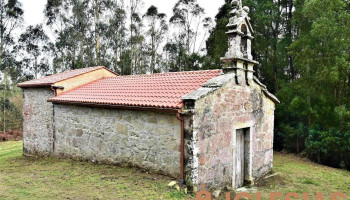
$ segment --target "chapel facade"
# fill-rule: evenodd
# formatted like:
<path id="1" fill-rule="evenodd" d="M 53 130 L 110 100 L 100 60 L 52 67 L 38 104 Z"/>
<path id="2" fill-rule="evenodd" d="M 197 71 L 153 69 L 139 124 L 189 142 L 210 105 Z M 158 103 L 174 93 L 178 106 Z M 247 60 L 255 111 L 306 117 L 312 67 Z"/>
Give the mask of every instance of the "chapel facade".
<path id="1" fill-rule="evenodd" d="M 24 154 L 73 158 L 97 162 L 130 165 L 175 177 L 195 191 L 204 183 L 209 191 L 225 188 L 235 189 L 247 184 L 253 184 L 255 180 L 271 170 L 273 163 L 274 116 L 275 104 L 280 102 L 254 75 L 254 66 L 259 63 L 254 61 L 251 51 L 251 42 L 254 32 L 250 23 L 249 7 L 243 7 L 241 1 L 236 0 L 232 2 L 234 9 L 228 25 L 229 48 L 222 61 L 224 65 L 223 69 L 214 70 L 143 75 L 120 76 L 104 67 L 93 67 L 69 71 L 18 84 L 23 90 L 23 132 L 23 142 Z"/>

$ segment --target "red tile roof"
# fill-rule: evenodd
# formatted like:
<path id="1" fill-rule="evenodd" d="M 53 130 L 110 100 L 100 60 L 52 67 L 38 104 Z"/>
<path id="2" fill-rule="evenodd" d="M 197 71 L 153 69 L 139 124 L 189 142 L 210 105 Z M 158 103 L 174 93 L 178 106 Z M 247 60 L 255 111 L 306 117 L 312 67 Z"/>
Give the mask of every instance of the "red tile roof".
<path id="1" fill-rule="evenodd" d="M 18 87 L 33 87 L 50 86 L 55 83 L 71 78 L 90 72 L 95 71 L 99 69 L 106 68 L 102 66 L 98 66 L 96 67 L 92 67 L 80 69 L 73 70 L 44 77 L 34 80 L 23 82 L 18 84 Z"/>
<path id="2" fill-rule="evenodd" d="M 206 82 L 210 79 L 219 76 L 222 71 L 220 70 L 209 70 L 207 71 L 184 72 L 156 74 L 150 75 L 142 75 L 122 76 L 102 79 L 85 85 L 64 93 L 49 100 L 51 102 L 62 103 L 85 104 L 96 104 L 114 106 L 139 107 L 169 109 L 178 109 L 182 107 L 182 102 L 181 97 L 198 89 Z"/>

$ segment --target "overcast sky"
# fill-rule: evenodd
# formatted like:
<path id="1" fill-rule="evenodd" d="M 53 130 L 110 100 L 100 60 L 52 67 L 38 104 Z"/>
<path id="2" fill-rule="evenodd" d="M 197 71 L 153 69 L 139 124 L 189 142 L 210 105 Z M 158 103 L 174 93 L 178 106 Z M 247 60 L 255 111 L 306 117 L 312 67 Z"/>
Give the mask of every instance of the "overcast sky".
<path id="1" fill-rule="evenodd" d="M 34 25 L 40 23 L 42 23 L 44 18 L 43 13 L 44 8 L 47 0 L 20 0 L 22 3 L 24 11 L 24 17 L 26 25 Z M 172 14 L 172 9 L 177 0 L 143 0 L 145 4 L 143 10 L 143 14 L 149 6 L 153 5 L 159 8 L 159 11 L 167 14 L 167 16 L 171 16 Z M 218 11 L 218 8 L 224 4 L 224 0 L 198 0 L 198 1 L 202 7 L 204 7 L 207 14 L 207 16 L 214 18 Z"/>

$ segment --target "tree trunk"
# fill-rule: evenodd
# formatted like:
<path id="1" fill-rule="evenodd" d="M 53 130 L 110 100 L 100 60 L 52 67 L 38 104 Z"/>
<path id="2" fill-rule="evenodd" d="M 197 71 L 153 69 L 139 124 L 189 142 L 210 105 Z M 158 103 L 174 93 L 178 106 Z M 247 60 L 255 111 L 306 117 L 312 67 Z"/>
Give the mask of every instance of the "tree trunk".
<path id="1" fill-rule="evenodd" d="M 190 34 L 191 30 L 189 25 L 188 27 L 187 30 L 187 37 L 188 35 L 187 40 L 187 53 L 190 54 Z"/>
<path id="2" fill-rule="evenodd" d="M 73 51 L 72 64 L 72 68 L 75 69 L 76 69 L 75 62 L 75 58 L 76 50 L 74 46 Z"/>
<path id="3" fill-rule="evenodd" d="M 99 9 L 98 0 L 95 0 L 95 29 L 96 39 L 95 37 L 96 43 L 95 47 L 96 55 L 96 65 L 100 65 L 100 41 L 99 24 Z"/>
<path id="4" fill-rule="evenodd" d="M 130 74 L 133 75 L 134 71 L 133 72 L 134 64 L 134 52 L 133 35 L 133 15 L 134 9 L 133 2 L 131 2 L 132 5 L 130 7 L 130 12 L 131 10 L 130 16 L 131 14 L 130 19 L 130 50 L 131 48 L 130 57 L 131 61 L 130 64 L 131 62 L 130 70 L 131 70 Z"/>
<path id="5" fill-rule="evenodd" d="M 4 73 L 4 82 L 3 97 L 3 132 L 6 133 L 6 95 L 7 79 L 6 81 L 7 77 L 7 72 L 5 68 Z"/>
<path id="6" fill-rule="evenodd" d="M 291 45 L 293 41 L 293 30 L 292 22 L 293 14 L 294 0 L 290 0 L 290 3 L 288 9 L 288 27 L 289 41 Z M 290 68 L 291 76 L 292 81 L 295 80 L 296 76 L 296 74 L 294 66 L 294 61 L 293 56 L 289 56 L 289 64 Z"/>
<path id="7" fill-rule="evenodd" d="M 114 54 L 115 52 L 114 59 L 114 69 L 117 74 L 118 72 L 118 64 L 119 50 L 118 45 L 116 45 L 116 48 Z"/>
<path id="8" fill-rule="evenodd" d="M 2 64 L 2 60 L 3 50 L 3 46 L 4 45 L 0 44 L 0 64 Z"/>
<path id="9" fill-rule="evenodd" d="M 296 140 L 297 150 L 297 154 L 299 155 L 300 150 L 299 137 L 297 133 L 297 139 L 296 137 L 297 142 Z"/>
<path id="10" fill-rule="evenodd" d="M 152 37 L 151 41 L 152 39 L 152 43 L 151 46 L 152 44 L 152 48 L 151 63 L 151 74 L 153 74 L 155 69 L 155 35 L 153 32 Z"/>
<path id="11" fill-rule="evenodd" d="M 34 65 L 35 69 L 35 79 L 39 78 L 38 77 L 38 66 L 37 57 L 35 57 L 35 67 Z"/>

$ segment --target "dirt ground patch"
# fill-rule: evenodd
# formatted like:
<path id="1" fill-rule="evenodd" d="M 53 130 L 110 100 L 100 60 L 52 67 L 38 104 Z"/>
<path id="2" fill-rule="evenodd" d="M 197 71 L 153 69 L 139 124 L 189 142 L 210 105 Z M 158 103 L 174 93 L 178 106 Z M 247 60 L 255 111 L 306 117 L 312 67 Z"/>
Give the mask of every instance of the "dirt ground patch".
<path id="1" fill-rule="evenodd" d="M 15 130 L 10 130 L 7 132 L 0 132 L 0 142 L 9 141 L 18 141 L 22 140 L 23 133 L 21 132 L 23 131 Z"/>

